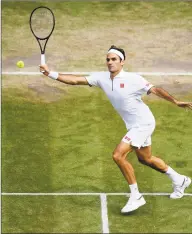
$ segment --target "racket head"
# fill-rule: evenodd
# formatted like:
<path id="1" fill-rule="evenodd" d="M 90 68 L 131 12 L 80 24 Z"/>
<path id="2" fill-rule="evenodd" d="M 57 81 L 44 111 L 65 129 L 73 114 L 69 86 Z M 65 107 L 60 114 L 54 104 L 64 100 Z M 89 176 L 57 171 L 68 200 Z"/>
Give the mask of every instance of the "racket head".
<path id="1" fill-rule="evenodd" d="M 36 8 L 31 12 L 29 24 L 30 24 L 30 28 L 33 34 L 36 38 L 36 39 L 43 40 L 48 39 L 51 35 L 55 27 L 55 17 L 53 13 L 50 8 L 43 6 L 41 6 Z"/>

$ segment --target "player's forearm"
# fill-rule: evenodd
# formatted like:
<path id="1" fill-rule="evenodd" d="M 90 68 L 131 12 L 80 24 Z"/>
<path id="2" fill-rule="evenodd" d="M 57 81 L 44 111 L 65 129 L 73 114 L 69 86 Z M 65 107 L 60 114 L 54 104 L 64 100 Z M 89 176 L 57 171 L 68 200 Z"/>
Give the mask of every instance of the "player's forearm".
<path id="1" fill-rule="evenodd" d="M 65 84 L 76 85 L 78 80 L 78 77 L 74 75 L 70 75 L 66 74 L 68 75 L 64 74 L 56 73 L 56 77 L 55 78 L 51 77 L 52 78 L 58 81 L 65 83 Z M 45 75 L 50 77 L 51 76 L 51 72 L 44 72 L 44 76 Z M 53 76 L 55 75 L 54 73 Z"/>
<path id="2" fill-rule="evenodd" d="M 77 76 L 73 75 L 60 74 L 59 72 L 59 75 L 57 79 L 57 80 L 66 84 L 75 85 L 77 85 Z"/>
<path id="3" fill-rule="evenodd" d="M 80 76 L 69 74 L 62 74 L 57 72 L 51 71 L 49 69 L 47 65 L 46 64 L 44 65 L 39 65 L 40 69 L 40 73 L 41 72 L 46 76 L 50 77 L 51 79 L 56 80 L 62 82 L 66 84 L 73 85 L 88 85 L 88 81 L 87 80 L 84 76 Z"/>
<path id="4" fill-rule="evenodd" d="M 154 94 L 155 94 L 160 97 L 175 104 L 177 104 L 177 100 L 166 91 L 164 89 L 160 88 L 157 88 L 156 86 L 155 90 Z"/>

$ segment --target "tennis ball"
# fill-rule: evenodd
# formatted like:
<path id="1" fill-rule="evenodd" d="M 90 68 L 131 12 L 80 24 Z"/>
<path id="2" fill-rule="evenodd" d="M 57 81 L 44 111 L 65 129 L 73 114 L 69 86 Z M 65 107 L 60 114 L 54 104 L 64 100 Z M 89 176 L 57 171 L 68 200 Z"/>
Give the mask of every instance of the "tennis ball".
<path id="1" fill-rule="evenodd" d="M 23 61 L 19 61 L 16 63 L 17 67 L 22 68 L 24 68 L 24 62 Z"/>

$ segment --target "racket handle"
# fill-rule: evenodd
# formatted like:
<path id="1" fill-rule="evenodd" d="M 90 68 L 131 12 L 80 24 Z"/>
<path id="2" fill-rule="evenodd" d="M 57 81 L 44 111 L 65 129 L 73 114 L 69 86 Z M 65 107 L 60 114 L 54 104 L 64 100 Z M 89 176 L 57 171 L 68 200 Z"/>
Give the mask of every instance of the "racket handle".
<path id="1" fill-rule="evenodd" d="M 46 64 L 45 61 L 45 54 L 41 54 L 41 65 L 45 65 Z"/>

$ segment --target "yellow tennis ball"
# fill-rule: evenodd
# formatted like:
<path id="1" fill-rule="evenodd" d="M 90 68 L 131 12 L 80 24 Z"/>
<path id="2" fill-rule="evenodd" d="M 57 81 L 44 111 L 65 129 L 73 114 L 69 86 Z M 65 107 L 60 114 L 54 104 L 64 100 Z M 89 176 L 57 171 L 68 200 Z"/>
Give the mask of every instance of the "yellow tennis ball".
<path id="1" fill-rule="evenodd" d="M 22 68 L 24 68 L 24 62 L 23 61 L 19 61 L 16 63 L 17 67 Z"/>

